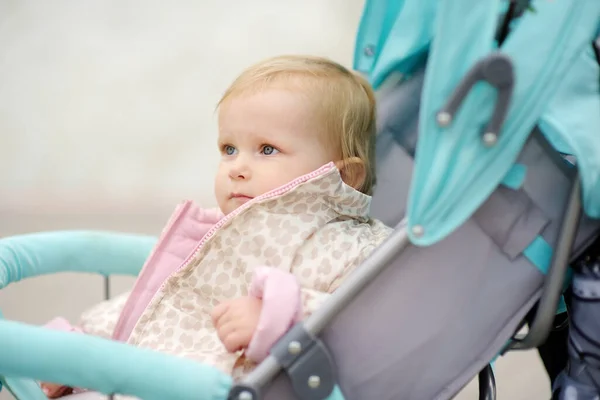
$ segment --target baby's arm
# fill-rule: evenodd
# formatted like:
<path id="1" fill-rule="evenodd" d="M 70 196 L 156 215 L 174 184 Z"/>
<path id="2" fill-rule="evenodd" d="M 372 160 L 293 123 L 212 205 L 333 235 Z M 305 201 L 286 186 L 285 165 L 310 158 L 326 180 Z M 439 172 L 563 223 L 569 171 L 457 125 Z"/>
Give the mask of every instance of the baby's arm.
<path id="1" fill-rule="evenodd" d="M 78 325 L 72 325 L 65 319 L 61 317 L 55 318 L 43 326 L 49 329 L 71 332 L 83 333 L 110 339 L 114 330 L 115 326 L 130 292 L 128 292 L 98 304 L 83 312 Z M 72 389 L 63 385 L 41 382 L 40 385 L 45 394 L 50 398 L 58 398 L 71 393 Z"/>
<path id="2" fill-rule="evenodd" d="M 112 336 L 117 323 L 126 302 L 131 292 L 127 292 L 102 302 L 90 308 L 83 312 L 80 318 L 79 325 L 84 332 L 91 335 L 98 336 L 110 339 Z"/>
<path id="3" fill-rule="evenodd" d="M 258 323 L 251 340 L 245 353 L 248 358 L 254 361 L 259 362 L 266 358 L 271 348 L 279 338 L 283 336 L 294 323 L 301 319 L 302 313 L 301 289 L 296 279 L 292 274 L 271 267 L 260 267 L 255 270 L 255 275 L 249 291 L 250 296 L 262 299 L 262 307 Z"/>
<path id="4" fill-rule="evenodd" d="M 326 301 L 329 297 L 342 283 L 345 279 L 375 248 L 377 244 L 364 248 L 359 257 L 347 261 L 342 273 L 337 277 L 325 291 L 302 287 L 294 275 L 276 268 L 268 267 L 257 268 L 249 293 L 252 296 L 262 299 L 262 308 L 257 328 L 246 351 L 246 356 L 252 360 L 258 362 L 262 361 L 268 354 L 273 345 L 297 322 L 308 317 Z"/>
<path id="5" fill-rule="evenodd" d="M 263 267 L 257 269 L 250 290 L 249 295 L 262 299 L 262 309 L 257 327 L 246 352 L 246 356 L 253 361 L 260 362 L 266 357 L 272 347 L 291 327 L 295 323 L 307 317 L 322 304 L 339 285 L 341 279 L 335 281 L 327 292 L 301 287 L 295 276 L 289 273 L 275 268 Z"/>
<path id="6" fill-rule="evenodd" d="M 301 306 L 302 314 L 301 319 L 304 319 L 311 315 L 330 295 L 330 292 L 324 292 L 312 289 L 302 288 L 301 291 Z"/>

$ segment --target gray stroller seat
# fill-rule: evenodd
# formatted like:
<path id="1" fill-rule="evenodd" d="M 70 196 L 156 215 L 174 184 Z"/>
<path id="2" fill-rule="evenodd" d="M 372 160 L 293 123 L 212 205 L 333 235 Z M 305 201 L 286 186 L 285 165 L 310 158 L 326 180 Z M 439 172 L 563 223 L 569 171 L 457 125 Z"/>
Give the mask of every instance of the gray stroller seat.
<path id="1" fill-rule="evenodd" d="M 517 161 L 526 166 L 528 173 L 520 190 L 500 186 L 468 221 L 444 240 L 427 248 L 410 246 L 394 258 L 384 270 L 336 316 L 322 334 L 323 342 L 330 351 L 337 374 L 337 379 L 346 399 L 416 400 L 449 399 L 455 395 L 504 348 L 522 324 L 523 318 L 540 298 L 545 275 L 522 254 L 538 234 L 556 249 L 564 213 L 567 208 L 576 172 L 545 140 L 539 132 L 534 132 Z M 402 223 L 411 176 L 418 109 L 422 75 L 418 75 L 381 101 L 378 146 L 378 180 L 373 201 L 373 215 L 392 226 Z M 597 222 L 581 218 L 570 257 L 576 257 L 595 237 L 599 226 Z M 292 399 L 290 382 L 283 373 L 264 390 L 265 400 Z M 393 242 L 402 229 L 397 229 L 388 242 Z"/>

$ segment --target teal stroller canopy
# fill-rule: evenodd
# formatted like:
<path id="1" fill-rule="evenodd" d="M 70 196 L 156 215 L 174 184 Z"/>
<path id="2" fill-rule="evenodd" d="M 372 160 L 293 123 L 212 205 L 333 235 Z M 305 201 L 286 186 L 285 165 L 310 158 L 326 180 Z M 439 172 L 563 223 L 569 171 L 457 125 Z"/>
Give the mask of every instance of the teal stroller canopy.
<path id="1" fill-rule="evenodd" d="M 575 156 L 582 178 L 584 211 L 591 217 L 600 218 L 600 106 L 598 67 L 591 45 L 600 28 L 600 4 L 596 1 L 535 1 L 513 25 L 513 31 L 499 49 L 495 40 L 498 18 L 509 2 L 491 1 L 474 2 L 457 0 L 451 1 L 368 1 L 359 35 L 359 45 L 366 51 L 356 52 L 355 67 L 369 74 L 373 83 L 378 86 L 394 71 L 410 76 L 423 62 L 427 63 L 419 120 L 419 134 L 408 210 L 409 234 L 414 244 L 429 245 L 441 239 L 458 227 L 486 200 L 500 182 L 522 172 L 515 168 L 515 160 L 536 123 L 559 152 Z M 370 46 L 379 48 L 376 56 Z"/>

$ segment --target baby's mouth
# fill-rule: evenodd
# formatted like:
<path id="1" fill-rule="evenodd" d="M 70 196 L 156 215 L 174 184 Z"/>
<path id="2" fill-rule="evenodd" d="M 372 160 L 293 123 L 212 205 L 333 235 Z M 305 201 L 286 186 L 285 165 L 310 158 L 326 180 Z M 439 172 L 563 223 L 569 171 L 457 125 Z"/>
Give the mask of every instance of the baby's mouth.
<path id="1" fill-rule="evenodd" d="M 248 201 L 253 199 L 253 197 L 251 196 L 246 195 L 238 193 L 232 193 L 230 196 L 231 199 L 237 199 L 243 201 Z"/>

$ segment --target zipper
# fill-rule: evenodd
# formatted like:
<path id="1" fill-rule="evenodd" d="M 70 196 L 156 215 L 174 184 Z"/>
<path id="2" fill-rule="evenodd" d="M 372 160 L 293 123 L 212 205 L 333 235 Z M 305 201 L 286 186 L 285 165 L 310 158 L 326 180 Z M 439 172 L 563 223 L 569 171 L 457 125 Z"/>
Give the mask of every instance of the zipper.
<path id="1" fill-rule="evenodd" d="M 170 236 L 175 225 L 177 225 L 181 219 L 183 215 L 185 215 L 189 209 L 192 203 L 188 200 L 180 203 L 180 207 L 170 219 L 159 238 L 156 248 L 153 250 L 143 268 L 138 276 L 144 276 L 147 269 L 152 263 L 161 246 L 163 245 L 163 241 L 166 237 Z M 113 340 L 118 340 L 117 336 L 122 329 L 125 322 L 124 316 L 128 316 L 136 301 L 132 295 L 138 285 L 137 281 L 130 296 L 122 310 L 118 321 L 113 332 Z M 128 338 L 124 338 L 125 341 Z"/>
<path id="2" fill-rule="evenodd" d="M 247 202 L 220 220 L 205 234 L 196 247 L 177 269 L 165 279 L 157 291 L 153 295 L 146 308 L 152 303 L 158 293 L 163 291 L 169 279 L 188 265 L 192 259 L 196 257 L 205 243 L 226 223 L 256 203 L 276 197 L 280 196 L 294 188 L 300 184 L 331 171 L 334 167 L 334 163 L 328 163 L 322 167 L 308 174 L 302 176 L 279 188 L 257 197 Z M 135 328 L 135 324 L 127 339 L 128 341 Z M 144 310 L 141 315 L 147 310 Z"/>

